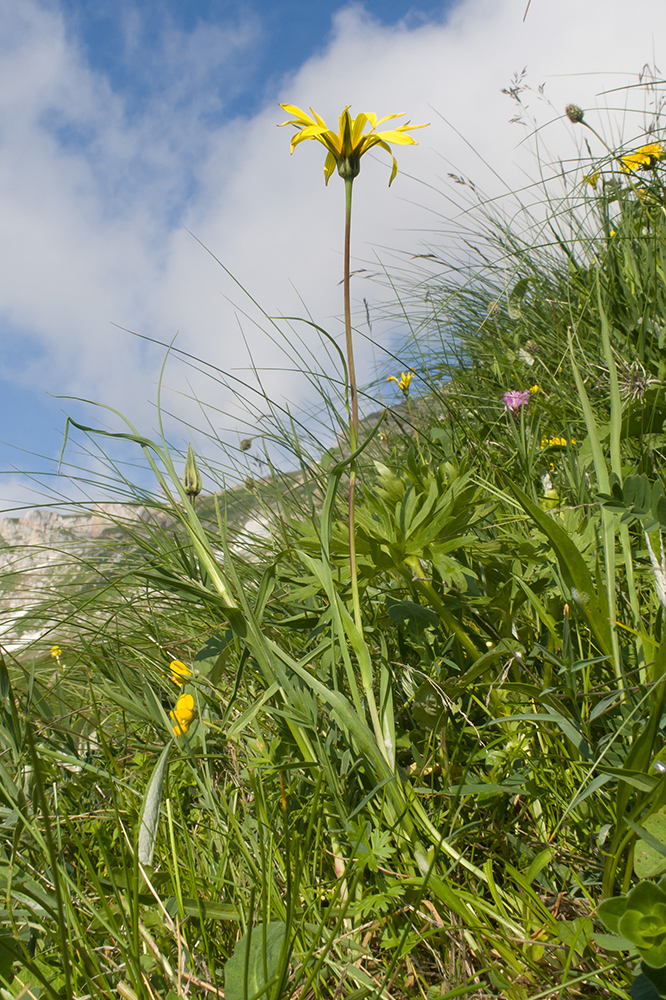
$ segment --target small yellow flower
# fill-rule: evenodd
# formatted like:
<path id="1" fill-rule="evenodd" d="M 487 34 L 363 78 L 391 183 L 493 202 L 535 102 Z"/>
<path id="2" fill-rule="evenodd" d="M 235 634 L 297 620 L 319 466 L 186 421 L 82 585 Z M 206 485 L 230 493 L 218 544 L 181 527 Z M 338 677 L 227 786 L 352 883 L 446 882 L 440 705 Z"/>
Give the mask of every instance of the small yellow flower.
<path id="1" fill-rule="evenodd" d="M 413 378 L 413 371 L 401 372 L 400 380 L 395 376 L 391 376 L 387 377 L 386 381 L 394 381 L 406 397 L 408 395 L 410 384 Z"/>
<path id="2" fill-rule="evenodd" d="M 593 188 L 596 188 L 600 176 L 600 172 L 597 170 L 592 173 L 588 175 L 583 176 L 582 180 L 583 184 L 588 185 Z"/>
<path id="3" fill-rule="evenodd" d="M 62 650 L 59 645 L 55 645 L 51 647 L 50 654 L 54 659 L 59 659 L 62 654 Z"/>
<path id="4" fill-rule="evenodd" d="M 540 446 L 542 450 L 551 447 L 566 447 L 567 444 L 576 445 L 576 439 L 572 437 L 569 442 L 564 436 L 555 436 L 547 437 L 543 436 L 541 440 Z"/>
<path id="5" fill-rule="evenodd" d="M 647 170 L 653 168 L 659 160 L 663 159 L 665 153 L 664 144 L 656 142 L 644 145 L 633 153 L 620 157 L 623 171 L 628 173 L 633 172 L 639 169 Z"/>
<path id="6" fill-rule="evenodd" d="M 531 387 L 528 390 L 530 394 L 534 395 L 542 391 L 539 386 L 540 385 L 536 384 Z"/>
<path id="7" fill-rule="evenodd" d="M 337 134 L 327 126 L 323 119 L 310 107 L 312 118 L 295 105 L 281 104 L 282 108 L 293 117 L 279 126 L 292 125 L 297 129 L 291 140 L 291 154 L 300 142 L 309 139 L 317 140 L 328 149 L 324 170 L 326 185 L 337 165 L 338 172 L 343 179 L 353 179 L 360 172 L 360 157 L 371 148 L 378 145 L 391 155 L 392 165 L 389 187 L 397 173 L 397 163 L 388 144 L 417 144 L 407 132 L 417 128 L 427 127 L 427 124 L 414 126 L 408 122 L 393 129 L 377 132 L 377 125 L 392 119 L 402 117 L 404 113 L 392 114 L 378 120 L 375 113 L 361 113 L 355 118 L 350 117 L 348 105 L 339 117 L 339 130 Z M 364 131 L 369 123 L 370 131 Z"/>
<path id="8" fill-rule="evenodd" d="M 187 679 L 191 676 L 192 672 L 186 664 L 179 660 L 172 660 L 169 666 L 171 674 L 171 679 L 176 685 L 181 686 L 185 683 Z"/>
<path id="9" fill-rule="evenodd" d="M 194 703 L 193 694 L 183 694 L 178 698 L 176 706 L 174 710 L 170 712 L 170 718 L 175 724 L 173 727 L 173 732 L 176 737 L 186 733 L 195 716 Z"/>

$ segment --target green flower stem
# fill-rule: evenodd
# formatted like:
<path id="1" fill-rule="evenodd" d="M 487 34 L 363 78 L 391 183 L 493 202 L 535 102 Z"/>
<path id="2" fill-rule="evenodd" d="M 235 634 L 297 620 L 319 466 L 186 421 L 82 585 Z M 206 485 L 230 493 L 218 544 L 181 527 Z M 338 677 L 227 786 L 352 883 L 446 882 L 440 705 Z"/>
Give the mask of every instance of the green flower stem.
<path id="1" fill-rule="evenodd" d="M 350 300 L 350 248 L 352 195 L 353 177 L 345 177 L 345 227 L 344 250 L 344 312 L 346 347 L 351 409 L 350 430 L 350 444 L 352 453 L 356 450 L 358 439 L 358 401 L 353 349 Z M 356 561 L 354 508 L 355 502 L 356 466 L 355 460 L 350 467 L 348 506 L 349 544 L 350 569 L 354 623 L 362 635 L 362 625 Z"/>
<path id="2" fill-rule="evenodd" d="M 351 416 L 351 450 L 355 451 L 357 446 L 358 432 L 358 402 L 353 350 L 350 299 L 350 251 L 352 195 L 353 177 L 345 178 L 345 226 L 344 249 L 344 317 L 348 371 L 350 388 Z"/>

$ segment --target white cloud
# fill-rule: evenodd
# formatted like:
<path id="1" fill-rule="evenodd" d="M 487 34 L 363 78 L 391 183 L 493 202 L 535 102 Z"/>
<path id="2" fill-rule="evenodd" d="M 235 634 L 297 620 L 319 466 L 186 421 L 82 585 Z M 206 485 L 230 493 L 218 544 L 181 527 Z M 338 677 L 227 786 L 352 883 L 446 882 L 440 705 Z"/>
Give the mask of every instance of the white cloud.
<path id="1" fill-rule="evenodd" d="M 258 315 L 233 282 L 183 228 L 183 223 L 225 264 L 270 314 L 304 314 L 300 293 L 315 320 L 339 335 L 343 191 L 337 176 L 323 187 L 323 148 L 308 142 L 289 157 L 289 129 L 278 129 L 280 101 L 313 107 L 332 123 L 341 109 L 407 112 L 412 121 L 433 123 L 416 136 L 419 146 L 397 150 L 401 174 L 389 191 L 387 157 L 366 158 L 356 186 L 352 252 L 371 269 L 377 256 L 392 259 L 385 247 L 419 253 L 439 231 L 455 227 L 461 190 L 445 175 L 461 171 L 491 195 L 520 184 L 535 167 L 528 145 L 518 146 L 529 130 L 509 122 L 515 107 L 500 91 L 526 65 L 531 85 L 543 83 L 555 110 L 527 95 L 541 121 L 555 118 L 570 99 L 586 108 L 607 103 L 620 130 L 626 95 L 597 96 L 601 90 L 633 80 L 646 60 L 661 61 L 666 15 L 662 0 L 644 0 L 629 33 L 625 1 L 533 0 L 524 24 L 525 0 L 464 0 L 439 24 L 380 26 L 356 6 L 337 13 L 330 42 L 304 64 L 254 119 L 215 125 L 222 98 L 211 90 L 216 68 L 249 59 L 259 25 L 245 22 L 223 31 L 199 28 L 186 38 L 169 28 L 156 59 L 173 66 L 174 84 L 163 96 L 153 92 L 143 114 L 129 115 L 122 96 L 88 66 L 56 10 L 32 0 L 0 0 L 0 219 L 0 325 L 40 345 L 41 354 L 22 364 L 14 359 L 11 375 L 26 385 L 102 399 L 133 416 L 149 429 L 159 353 L 110 326 L 114 322 L 166 342 L 179 330 L 179 347 L 243 377 L 248 363 L 233 303 Z M 240 320 L 258 365 L 265 369 L 290 366 L 250 319 Z M 555 155 L 571 156 L 581 138 L 567 122 L 556 122 L 540 135 Z M 270 392 L 295 404 L 303 397 L 303 381 L 282 370 L 265 375 Z M 354 280 L 358 324 L 364 320 L 363 296 L 375 303 L 381 292 L 360 276 Z M 198 392 L 212 393 L 221 411 L 229 405 L 228 395 L 190 374 Z M 186 393 L 185 371 L 172 365 L 166 383 Z M 371 351 L 359 342 L 360 377 L 372 367 Z M 192 415 L 192 408 L 176 394 L 168 403 Z M 305 343 L 315 342 L 304 327 Z"/>

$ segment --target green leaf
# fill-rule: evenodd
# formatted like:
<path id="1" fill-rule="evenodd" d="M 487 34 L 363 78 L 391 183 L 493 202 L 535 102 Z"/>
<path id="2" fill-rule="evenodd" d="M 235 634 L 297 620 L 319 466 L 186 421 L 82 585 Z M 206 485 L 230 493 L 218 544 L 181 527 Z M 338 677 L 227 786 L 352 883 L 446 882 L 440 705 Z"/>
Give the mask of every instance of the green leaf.
<path id="1" fill-rule="evenodd" d="M 421 684 L 415 693 L 412 709 L 412 715 L 419 726 L 426 730 L 433 731 L 442 728 L 445 720 L 446 705 L 441 694 L 435 687 L 430 680 L 426 679 Z"/>
<path id="2" fill-rule="evenodd" d="M 184 915 L 209 920 L 240 921 L 239 908 L 232 904 L 208 901 L 200 898 L 183 897 L 181 901 Z M 179 902 L 176 896 L 172 896 L 167 899 L 164 905 L 169 916 L 174 917 L 179 913 Z"/>
<path id="3" fill-rule="evenodd" d="M 620 951 L 635 950 L 635 946 L 627 939 L 621 936 L 613 934 L 596 933 L 592 936 L 592 940 L 600 947 L 608 951 Z"/>
<path id="4" fill-rule="evenodd" d="M 138 841 L 138 860 L 145 867 L 151 867 L 155 841 L 159 819 L 164 779 L 169 754 L 173 744 L 170 742 L 165 748 L 153 772 L 145 795 L 141 817 Z"/>
<path id="5" fill-rule="evenodd" d="M 625 896 L 620 897 L 612 897 L 603 901 L 599 906 L 597 912 L 598 917 L 613 934 L 617 934 L 619 921 L 626 911 L 627 905 L 627 900 Z"/>
<path id="6" fill-rule="evenodd" d="M 250 929 L 237 943 L 231 957 L 225 965 L 225 992 L 226 1000 L 251 1000 L 270 996 L 270 988 L 278 976 L 281 955 L 286 929 L 285 923 L 281 921 L 274 921 L 265 926 L 261 923 Z"/>
<path id="7" fill-rule="evenodd" d="M 194 657 L 193 664 L 202 676 L 207 677 L 212 685 L 216 685 L 220 678 L 230 651 L 229 646 L 232 633 L 227 631 L 226 636 L 212 635 Z"/>
<path id="8" fill-rule="evenodd" d="M 642 827 L 636 828 L 642 834 L 635 846 L 634 857 L 634 872 L 640 879 L 651 878 L 666 871 L 666 827 L 666 806 L 648 817 L 643 821 Z M 629 825 L 634 829 L 634 824 Z"/>
<path id="9" fill-rule="evenodd" d="M 13 980 L 12 967 L 13 963 L 22 959 L 23 955 L 23 951 L 18 941 L 10 935 L 5 933 L 0 933 L 0 978 L 5 984 L 9 984 Z"/>
<path id="10" fill-rule="evenodd" d="M 433 610 L 410 601 L 399 601 L 389 596 L 385 598 L 387 611 L 393 622 L 400 627 L 414 634 L 421 634 L 425 628 L 436 627 L 439 623 L 439 617 Z"/>
<path id="11" fill-rule="evenodd" d="M 592 939 L 593 931 L 593 921 L 588 917 L 577 917 L 572 920 L 556 921 L 555 928 L 561 942 L 566 945 L 568 949 L 572 950 L 578 955 L 582 955 Z"/>
<path id="12" fill-rule="evenodd" d="M 520 319 L 522 315 L 521 308 L 521 303 L 527 290 L 530 278 L 523 278 L 518 281 L 509 294 L 508 303 L 508 314 L 511 320 L 516 320 Z"/>
<path id="13" fill-rule="evenodd" d="M 639 979 L 646 978 L 656 990 L 656 994 L 661 997 L 666 995 L 666 968 L 655 969 L 650 967 L 644 963 L 641 963 L 641 971 L 642 975 L 637 978 Z M 632 988 L 632 998 L 634 995 Z"/>
<path id="14" fill-rule="evenodd" d="M 645 974 L 641 973 L 634 981 L 631 987 L 630 994 L 631 1000 L 658 1000 L 663 995 Z"/>
<path id="15" fill-rule="evenodd" d="M 597 593 L 589 569 L 575 544 L 564 529 L 547 513 L 535 504 L 521 489 L 511 482 L 507 482 L 508 487 L 523 508 L 532 518 L 547 537 L 556 556 L 565 583 L 570 590 L 571 596 L 587 622 L 602 652 L 612 657 L 612 643 L 609 616 L 604 596 L 600 597 Z"/>

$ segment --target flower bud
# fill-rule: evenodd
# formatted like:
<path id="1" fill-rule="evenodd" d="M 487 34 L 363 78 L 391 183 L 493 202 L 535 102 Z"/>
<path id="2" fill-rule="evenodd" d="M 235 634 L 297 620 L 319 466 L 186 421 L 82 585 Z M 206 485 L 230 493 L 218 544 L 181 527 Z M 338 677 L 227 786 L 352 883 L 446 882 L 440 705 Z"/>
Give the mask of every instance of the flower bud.
<path id="1" fill-rule="evenodd" d="M 188 451 L 185 466 L 183 482 L 184 489 L 191 502 L 198 496 L 202 489 L 202 479 L 198 469 L 195 457 L 191 443 L 188 446 Z"/>
<path id="2" fill-rule="evenodd" d="M 584 111 L 578 106 L 572 103 L 565 106 L 565 114 L 571 123 L 582 123 L 584 119 Z"/>

